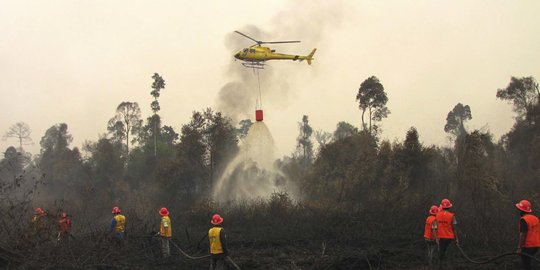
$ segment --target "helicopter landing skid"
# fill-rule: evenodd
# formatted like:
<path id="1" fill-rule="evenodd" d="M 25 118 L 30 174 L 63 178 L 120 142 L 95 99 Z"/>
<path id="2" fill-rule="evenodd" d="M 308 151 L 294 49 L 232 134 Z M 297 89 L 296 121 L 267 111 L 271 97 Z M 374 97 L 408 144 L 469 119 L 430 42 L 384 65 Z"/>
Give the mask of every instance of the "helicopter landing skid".
<path id="1" fill-rule="evenodd" d="M 243 62 L 242 65 L 247 68 L 260 69 L 264 69 L 265 64 L 261 62 Z"/>

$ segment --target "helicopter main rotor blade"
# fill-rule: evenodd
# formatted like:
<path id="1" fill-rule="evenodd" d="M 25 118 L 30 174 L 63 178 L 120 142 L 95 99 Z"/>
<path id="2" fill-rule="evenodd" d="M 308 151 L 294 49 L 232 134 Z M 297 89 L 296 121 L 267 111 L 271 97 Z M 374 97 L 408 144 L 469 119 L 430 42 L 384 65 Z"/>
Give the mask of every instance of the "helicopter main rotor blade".
<path id="1" fill-rule="evenodd" d="M 300 41 L 281 41 L 267 42 L 261 41 L 260 44 L 274 44 L 289 43 L 300 43 Z"/>
<path id="2" fill-rule="evenodd" d="M 236 32 L 236 33 L 245 37 L 256 42 L 256 43 L 261 44 L 261 41 L 256 40 L 240 32 L 235 30 L 234 32 Z"/>

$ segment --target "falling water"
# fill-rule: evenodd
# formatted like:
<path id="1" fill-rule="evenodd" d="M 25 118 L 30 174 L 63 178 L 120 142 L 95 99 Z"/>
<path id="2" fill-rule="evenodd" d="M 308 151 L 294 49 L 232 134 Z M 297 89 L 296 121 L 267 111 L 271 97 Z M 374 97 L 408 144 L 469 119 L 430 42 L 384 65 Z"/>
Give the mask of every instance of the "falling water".
<path id="1" fill-rule="evenodd" d="M 258 121 L 253 124 L 243 142 L 237 155 L 228 165 L 214 187 L 213 197 L 217 201 L 223 202 L 233 200 L 237 200 L 250 199 L 259 197 L 263 198 L 269 196 L 272 192 L 288 190 L 288 184 L 284 176 L 278 169 L 274 167 L 275 155 L 275 145 L 271 134 L 264 122 Z"/>

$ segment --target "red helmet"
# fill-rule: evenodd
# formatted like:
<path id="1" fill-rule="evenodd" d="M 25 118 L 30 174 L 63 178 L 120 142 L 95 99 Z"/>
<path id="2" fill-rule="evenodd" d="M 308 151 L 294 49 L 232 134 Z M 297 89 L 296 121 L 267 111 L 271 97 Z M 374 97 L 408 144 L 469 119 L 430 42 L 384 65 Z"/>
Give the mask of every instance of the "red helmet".
<path id="1" fill-rule="evenodd" d="M 439 212 L 439 207 L 435 205 L 432 205 L 429 211 L 430 214 L 435 215 Z"/>
<path id="2" fill-rule="evenodd" d="M 532 210 L 531 203 L 527 200 L 521 200 L 520 202 L 516 204 L 516 207 L 520 210 L 528 213 L 532 212 Z"/>
<path id="3" fill-rule="evenodd" d="M 222 223 L 224 219 L 218 214 L 214 214 L 211 220 L 211 224 L 216 225 L 218 225 Z"/>
<path id="4" fill-rule="evenodd" d="M 121 212 L 119 207 L 113 207 L 112 212 L 112 214 L 119 214 Z"/>
<path id="5" fill-rule="evenodd" d="M 40 215 L 44 213 L 43 209 L 38 207 L 38 208 L 35 209 L 35 213 L 36 215 Z"/>
<path id="6" fill-rule="evenodd" d="M 66 218 L 67 216 L 68 215 L 64 212 L 62 212 L 60 216 L 63 218 Z"/>
<path id="7" fill-rule="evenodd" d="M 441 202 L 441 207 L 444 209 L 451 208 L 453 206 L 450 200 L 445 198 L 445 200 L 444 198 Z"/>
<path id="8" fill-rule="evenodd" d="M 166 209 L 168 208 L 162 207 L 159 212 L 161 216 L 165 216 L 169 215 L 169 211 Z"/>

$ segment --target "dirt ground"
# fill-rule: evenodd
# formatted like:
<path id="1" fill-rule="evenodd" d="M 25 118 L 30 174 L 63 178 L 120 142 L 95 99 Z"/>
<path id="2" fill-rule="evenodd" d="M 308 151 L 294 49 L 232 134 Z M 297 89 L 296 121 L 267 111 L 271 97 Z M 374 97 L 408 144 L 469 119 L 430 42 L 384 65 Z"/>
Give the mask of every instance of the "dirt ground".
<path id="1" fill-rule="evenodd" d="M 229 246 L 231 257 L 241 269 L 281 269 L 285 270 L 302 269 L 428 269 L 424 252 L 423 241 L 406 241 L 398 238 L 393 243 L 375 243 L 367 244 L 367 240 L 348 245 L 333 243 L 317 243 L 306 240 L 293 242 L 287 241 L 260 242 L 254 241 L 230 241 Z M 87 235 L 61 243 L 54 241 L 43 242 L 38 244 L 29 242 L 10 249 L 2 248 L 0 252 L 1 266 L 5 269 L 146 269 L 209 269 L 209 259 L 192 260 L 183 255 L 171 244 L 171 257 L 165 259 L 161 258 L 159 239 L 148 235 L 129 235 L 123 243 L 118 243 L 108 236 L 100 235 Z M 446 269 L 519 269 L 519 260 L 517 256 L 507 257 L 487 265 L 476 265 L 466 262 L 454 246 L 450 251 L 450 263 Z M 179 238 L 173 240 L 186 252 L 193 256 L 202 256 L 207 254 L 204 239 L 198 243 L 182 243 Z M 485 254 L 481 255 L 472 253 L 468 255 L 475 258 L 486 258 Z"/>

